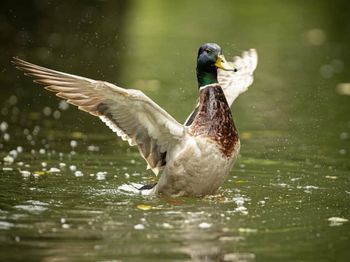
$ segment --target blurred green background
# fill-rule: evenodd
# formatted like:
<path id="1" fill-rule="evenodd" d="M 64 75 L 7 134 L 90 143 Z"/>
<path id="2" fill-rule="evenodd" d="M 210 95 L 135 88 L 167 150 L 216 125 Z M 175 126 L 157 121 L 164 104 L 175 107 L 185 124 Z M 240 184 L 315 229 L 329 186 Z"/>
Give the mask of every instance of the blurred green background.
<path id="1" fill-rule="evenodd" d="M 277 1 L 162 1 L 158 0 L 106 1 L 37 1 L 1 1 L 0 6 L 0 157 L 0 260 L 9 261 L 213 261 L 346 261 L 349 256 L 350 146 L 350 21 L 348 17 L 350 2 L 345 0 Z M 140 89 L 182 123 L 186 119 L 197 99 L 195 66 L 198 47 L 205 42 L 218 42 L 228 60 L 250 48 L 257 48 L 259 59 L 253 86 L 233 104 L 232 111 L 241 139 L 241 155 L 227 182 L 214 198 L 173 200 L 126 195 L 115 189 L 129 181 L 146 183 L 153 179 L 136 149 L 131 149 L 95 118 L 61 102 L 57 97 L 38 86 L 11 65 L 10 60 L 14 56 L 57 70 L 111 82 L 123 87 Z M 59 177 L 46 172 L 52 167 L 62 167 Z M 97 180 L 97 172 L 108 172 L 106 179 Z M 85 176 L 78 177 L 70 165 L 75 165 Z M 152 207 L 149 211 L 138 208 L 140 203 Z M 3 160 L 8 156 L 15 158 L 13 163 Z M 31 172 L 27 178 L 22 171 Z"/>

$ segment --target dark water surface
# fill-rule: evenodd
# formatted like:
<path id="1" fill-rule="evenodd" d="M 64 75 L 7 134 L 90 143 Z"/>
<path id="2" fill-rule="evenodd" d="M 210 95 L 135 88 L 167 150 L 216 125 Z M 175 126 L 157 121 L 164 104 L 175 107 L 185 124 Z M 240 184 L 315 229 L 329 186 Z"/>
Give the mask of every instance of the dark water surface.
<path id="1" fill-rule="evenodd" d="M 348 18 L 349 4 L 339 1 L 220 1 L 220 5 L 209 1 L 89 1 L 82 3 L 54 3 L 46 1 L 3 1 L 0 5 L 1 66 L 0 73 L 0 261 L 348 261 L 350 254 L 350 76 L 350 24 Z M 129 182 L 146 183 L 156 181 L 135 148 L 130 148 L 97 119 L 70 106 L 33 83 L 10 65 L 9 60 L 14 55 L 54 69 L 112 82 L 124 87 L 141 89 L 179 121 L 184 121 L 195 103 L 197 95 L 195 76 L 195 58 L 198 47 L 205 42 L 218 42 L 228 58 L 252 47 L 256 48 L 260 57 L 254 85 L 236 101 L 232 110 L 241 138 L 241 155 L 228 179 L 216 195 L 202 199 L 185 198 L 143 197 L 123 192 L 117 188 Z"/>

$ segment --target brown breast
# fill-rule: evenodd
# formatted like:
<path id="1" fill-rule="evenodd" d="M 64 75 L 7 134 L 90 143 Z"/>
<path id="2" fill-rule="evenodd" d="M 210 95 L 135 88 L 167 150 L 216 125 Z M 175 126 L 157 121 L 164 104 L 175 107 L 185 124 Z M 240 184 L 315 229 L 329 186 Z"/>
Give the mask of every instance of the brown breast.
<path id="1" fill-rule="evenodd" d="M 239 138 L 238 137 L 238 133 L 235 127 L 229 106 L 228 105 L 222 89 L 218 84 L 214 85 L 211 85 L 200 91 L 200 104 L 196 115 L 190 127 L 190 133 L 195 136 L 201 135 L 207 137 L 218 144 L 219 148 L 224 155 L 228 157 L 231 157 Z"/>

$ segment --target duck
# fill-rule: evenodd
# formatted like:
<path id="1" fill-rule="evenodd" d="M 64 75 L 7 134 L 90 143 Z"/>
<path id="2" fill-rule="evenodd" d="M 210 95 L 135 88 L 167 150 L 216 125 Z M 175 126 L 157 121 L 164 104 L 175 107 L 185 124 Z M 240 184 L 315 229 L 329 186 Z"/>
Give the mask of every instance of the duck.
<path id="1" fill-rule="evenodd" d="M 105 81 L 95 80 L 46 68 L 26 61 L 16 57 L 12 58 L 12 63 L 26 75 L 34 78 L 33 82 L 44 85 L 45 89 L 54 92 L 59 97 L 98 118 L 102 121 L 119 137 L 131 146 L 137 146 L 141 155 L 147 163 L 147 168 L 159 177 L 158 182 L 137 187 L 136 192 L 143 195 L 155 195 L 201 197 L 214 194 L 224 182 L 231 170 L 239 154 L 240 148 L 240 140 L 233 119 L 230 107 L 237 97 L 248 89 L 253 82 L 253 73 L 257 65 L 257 53 L 255 49 L 244 51 L 241 56 L 234 57 L 232 61 L 227 61 L 222 53 L 221 47 L 215 43 L 204 43 L 198 50 L 196 70 L 198 86 L 198 103 L 183 124 L 179 123 L 167 112 L 141 91 L 133 89 L 126 89 Z"/>

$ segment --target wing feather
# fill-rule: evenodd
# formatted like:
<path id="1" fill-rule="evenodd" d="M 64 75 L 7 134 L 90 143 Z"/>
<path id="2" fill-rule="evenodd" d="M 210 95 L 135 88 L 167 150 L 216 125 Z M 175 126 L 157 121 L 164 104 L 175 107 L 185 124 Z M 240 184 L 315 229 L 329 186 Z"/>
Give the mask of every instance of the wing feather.
<path id="1" fill-rule="evenodd" d="M 164 110 L 144 94 L 140 91 L 131 89 L 124 89 L 107 82 L 99 81 L 53 70 L 33 64 L 17 58 L 14 58 L 12 62 L 27 75 L 35 78 L 34 82 L 45 85 L 45 89 L 56 93 L 57 96 L 67 100 L 67 102 L 76 106 L 80 109 L 98 117 L 114 132 L 120 137 L 131 145 L 137 145 L 141 154 L 147 162 L 150 168 L 156 173 L 164 167 L 166 153 L 169 148 L 179 142 L 185 133 L 184 126 L 180 124 Z"/>
<path id="2" fill-rule="evenodd" d="M 237 72 L 230 71 L 226 71 L 219 69 L 218 72 L 218 80 L 225 94 L 226 99 L 229 105 L 230 106 L 241 93 L 245 92 L 248 88 L 253 82 L 253 73 L 257 66 L 258 58 L 257 53 L 255 49 L 251 49 L 243 52 L 241 56 L 235 56 L 232 62 L 234 66 L 238 69 Z"/>

